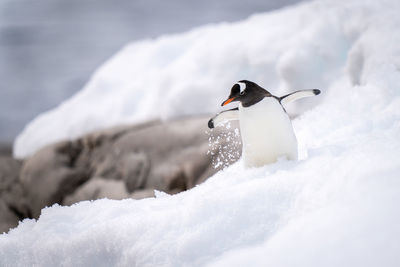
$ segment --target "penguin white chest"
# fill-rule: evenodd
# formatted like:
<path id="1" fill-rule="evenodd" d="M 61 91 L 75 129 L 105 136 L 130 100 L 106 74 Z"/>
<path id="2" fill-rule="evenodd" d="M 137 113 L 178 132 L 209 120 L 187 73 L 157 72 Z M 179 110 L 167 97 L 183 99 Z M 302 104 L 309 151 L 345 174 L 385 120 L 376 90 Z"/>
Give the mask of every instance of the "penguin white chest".
<path id="1" fill-rule="evenodd" d="M 244 162 L 246 167 L 259 167 L 274 162 L 280 157 L 284 156 L 291 160 L 297 160 L 297 142 L 291 122 L 288 116 L 276 98 L 266 96 L 263 100 L 249 107 L 243 107 L 241 103 L 239 106 L 239 117 L 243 148 L 243 154 Z"/>

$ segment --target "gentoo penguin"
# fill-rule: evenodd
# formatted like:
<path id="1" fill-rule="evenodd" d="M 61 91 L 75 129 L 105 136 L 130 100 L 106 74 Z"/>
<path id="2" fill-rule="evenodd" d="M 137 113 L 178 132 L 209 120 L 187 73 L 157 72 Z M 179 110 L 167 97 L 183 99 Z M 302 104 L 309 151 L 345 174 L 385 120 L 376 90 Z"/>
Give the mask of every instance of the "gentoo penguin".
<path id="1" fill-rule="evenodd" d="M 269 92 L 255 83 L 247 80 L 242 80 L 233 85 L 229 97 L 220 105 L 223 106 L 235 101 L 239 101 L 239 107 L 224 111 L 211 118 L 208 123 L 209 128 L 213 128 L 218 125 L 227 121 L 234 120 L 239 120 L 243 149 L 243 158 L 246 167 L 259 167 L 274 162 L 280 157 L 285 157 L 291 160 L 296 160 L 298 155 L 298 150 L 296 137 L 290 120 L 283 106 L 285 104 L 305 97 L 314 96 L 320 94 L 320 90 L 314 89 L 301 90 L 279 97 L 273 95 Z"/>

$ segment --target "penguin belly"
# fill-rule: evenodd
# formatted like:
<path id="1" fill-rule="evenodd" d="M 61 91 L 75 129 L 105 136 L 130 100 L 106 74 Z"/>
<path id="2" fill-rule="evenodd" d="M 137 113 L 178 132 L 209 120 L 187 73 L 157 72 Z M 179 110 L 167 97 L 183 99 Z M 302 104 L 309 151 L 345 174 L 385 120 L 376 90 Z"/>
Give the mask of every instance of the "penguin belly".
<path id="1" fill-rule="evenodd" d="M 296 137 L 290 120 L 280 103 L 274 97 L 266 97 L 261 101 L 248 107 L 243 107 L 241 103 L 239 106 L 239 118 L 243 149 L 243 158 L 246 167 L 260 167 L 277 161 L 278 158 L 283 156 L 291 160 L 297 160 L 298 150 Z"/>

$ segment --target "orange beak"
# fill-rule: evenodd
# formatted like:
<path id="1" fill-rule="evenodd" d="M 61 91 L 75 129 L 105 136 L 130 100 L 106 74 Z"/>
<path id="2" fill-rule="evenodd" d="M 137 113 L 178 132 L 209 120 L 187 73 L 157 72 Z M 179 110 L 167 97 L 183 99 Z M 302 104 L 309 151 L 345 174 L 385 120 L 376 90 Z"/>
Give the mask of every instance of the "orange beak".
<path id="1" fill-rule="evenodd" d="M 233 101 L 236 97 L 231 97 L 233 98 L 228 99 L 221 104 L 221 106 L 224 106 L 228 104 Z"/>

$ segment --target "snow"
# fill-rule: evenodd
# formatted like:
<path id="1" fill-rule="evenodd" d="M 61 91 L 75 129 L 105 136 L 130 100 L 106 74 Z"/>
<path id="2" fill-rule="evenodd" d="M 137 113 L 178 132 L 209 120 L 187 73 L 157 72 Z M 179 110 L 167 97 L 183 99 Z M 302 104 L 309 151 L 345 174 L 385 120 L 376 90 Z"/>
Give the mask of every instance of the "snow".
<path id="1" fill-rule="evenodd" d="M 253 80 L 276 94 L 283 94 L 298 89 L 313 88 L 318 87 L 325 88 L 335 80 L 342 70 L 346 60 L 348 52 L 362 31 L 367 19 L 361 16 L 375 8 L 371 2 L 369 7 L 358 7 L 343 3 L 339 5 L 332 3 L 312 2 L 274 12 L 252 16 L 245 21 L 207 25 L 182 34 L 168 35 L 152 40 L 137 41 L 127 46 L 97 70 L 84 89 L 54 109 L 40 115 L 28 124 L 17 137 L 14 144 L 14 157 L 25 158 L 47 144 L 66 139 L 72 139 L 94 130 L 126 123 L 134 123 L 156 118 L 169 119 L 187 115 L 213 113 L 217 111 L 222 100 L 226 98 L 232 85 L 237 81 L 243 79 Z"/>
<path id="2" fill-rule="evenodd" d="M 240 23 L 211 25 L 180 35 L 162 37 L 154 41 L 145 41 L 128 46 L 99 70 L 84 90 L 57 109 L 33 121 L 17 141 L 15 153 L 21 157 L 29 155 L 42 144 L 34 145 L 34 140 L 46 134 L 55 138 L 72 137 L 97 127 L 160 116 L 167 118 L 200 112 L 213 112 L 229 92 L 228 88 L 237 80 L 244 78 L 256 81 L 273 92 L 316 87 L 322 90 L 318 106 L 304 104 L 309 109 L 294 120 L 293 124 L 299 144 L 300 161 L 281 161 L 261 168 L 245 169 L 242 160 L 221 171 L 194 189 L 172 196 L 158 192 L 155 199 L 113 201 L 106 199 L 75 204 L 70 207 L 54 206 L 43 210 L 39 220 L 25 220 L 15 229 L 0 237 L 0 266 L 52 266 L 56 265 L 77 266 L 400 266 L 400 217 L 398 206 L 400 202 L 400 46 L 399 1 L 320 1 L 307 3 L 270 13 L 256 15 Z M 61 136 L 66 128 L 69 134 Z"/>
<path id="3" fill-rule="evenodd" d="M 118 5 L 108 0 L 84 1 L 76 0 L 68 1 L 67 7 L 64 1 L 40 0 L 33 6 L 29 0 L 19 0 L 15 1 L 1 0 L 0 5 L 0 79 L 1 83 L 0 96 L 0 143 L 10 143 L 29 121 L 42 112 L 54 107 L 81 89 L 95 69 L 103 62 L 129 41 L 158 36 L 163 33 L 172 33 L 181 32 L 206 23 L 224 21 L 236 21 L 247 18 L 250 14 L 272 10 L 298 2 L 300 0 L 234 0 L 226 1 L 204 0 L 200 1 L 172 0 L 165 1 L 157 0 L 136 1 L 128 0 L 118 0 Z"/>

